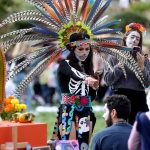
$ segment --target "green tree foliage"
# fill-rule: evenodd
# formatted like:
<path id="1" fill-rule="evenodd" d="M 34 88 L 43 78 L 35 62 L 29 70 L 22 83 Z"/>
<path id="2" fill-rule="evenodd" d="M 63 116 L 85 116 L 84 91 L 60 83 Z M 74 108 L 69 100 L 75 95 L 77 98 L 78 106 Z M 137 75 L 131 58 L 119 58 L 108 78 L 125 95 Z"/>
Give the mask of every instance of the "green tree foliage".
<path id="1" fill-rule="evenodd" d="M 133 11 L 142 13 L 146 11 L 150 11 L 150 3 L 141 2 L 139 3 L 135 3 L 135 4 L 130 6 L 130 9 Z"/>
<path id="2" fill-rule="evenodd" d="M 0 22 L 2 22 L 2 20 L 3 20 L 7 17 L 14 13 L 30 9 L 33 9 L 33 6 L 32 5 L 27 3 L 23 0 L 0 0 Z M 24 23 L 26 22 L 21 21 L 14 24 L 11 24 L 4 29 L 6 30 L 0 30 L 0 34 L 2 34 L 6 32 L 12 31 L 14 29 L 24 28 L 28 28 L 30 26 L 26 26 L 28 25 Z"/>
<path id="3" fill-rule="evenodd" d="M 148 19 L 144 16 L 136 12 L 130 11 L 126 11 L 128 12 L 123 12 L 114 16 L 114 19 L 121 19 L 121 21 L 117 26 L 117 27 L 121 27 L 124 29 L 122 30 L 124 33 L 125 29 L 125 26 L 130 23 L 133 22 L 137 22 L 143 24 L 147 29 L 149 27 L 149 23 L 150 23 Z"/>
<path id="4" fill-rule="evenodd" d="M 0 21 L 1 21 L 5 18 L 13 13 L 26 10 L 29 9 L 33 9 L 33 6 L 32 5 L 27 3 L 23 0 L 0 0 Z"/>
<path id="5" fill-rule="evenodd" d="M 10 12 L 11 8 L 14 4 L 13 0 L 8 0 L 10 1 L 4 0 L 0 0 L 0 15 L 1 13 L 0 17 L 1 15 L 0 20 L 2 19 Z"/>

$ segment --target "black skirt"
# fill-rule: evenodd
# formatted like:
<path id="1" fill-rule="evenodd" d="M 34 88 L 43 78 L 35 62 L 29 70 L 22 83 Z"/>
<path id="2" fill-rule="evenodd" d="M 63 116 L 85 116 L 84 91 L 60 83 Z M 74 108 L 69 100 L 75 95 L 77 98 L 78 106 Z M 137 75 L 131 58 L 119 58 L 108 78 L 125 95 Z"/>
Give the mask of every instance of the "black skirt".
<path id="1" fill-rule="evenodd" d="M 93 130 L 96 122 L 96 119 L 92 109 L 92 107 L 76 106 L 78 105 L 61 104 L 58 111 L 57 121 L 56 121 L 53 134 L 56 135 L 52 137 L 56 137 L 60 140 L 68 140 L 69 138 L 72 122 L 75 122 L 76 132 L 76 137 L 79 143 L 79 146 L 81 150 L 83 146 L 84 147 L 87 149 L 89 140 L 89 126 L 91 121 Z M 62 125 L 62 131 L 60 131 L 59 132 L 59 125 Z M 60 137 L 60 132 L 63 134 Z"/>

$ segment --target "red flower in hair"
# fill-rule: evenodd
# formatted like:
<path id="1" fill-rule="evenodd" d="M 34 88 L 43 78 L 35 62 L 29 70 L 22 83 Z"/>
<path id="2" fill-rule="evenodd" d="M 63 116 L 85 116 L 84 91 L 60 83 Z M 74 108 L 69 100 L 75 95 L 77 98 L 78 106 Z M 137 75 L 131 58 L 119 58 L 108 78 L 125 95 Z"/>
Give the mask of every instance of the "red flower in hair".
<path id="1" fill-rule="evenodd" d="M 140 29 L 141 25 L 138 23 L 134 23 L 133 26 L 134 27 L 138 29 Z"/>

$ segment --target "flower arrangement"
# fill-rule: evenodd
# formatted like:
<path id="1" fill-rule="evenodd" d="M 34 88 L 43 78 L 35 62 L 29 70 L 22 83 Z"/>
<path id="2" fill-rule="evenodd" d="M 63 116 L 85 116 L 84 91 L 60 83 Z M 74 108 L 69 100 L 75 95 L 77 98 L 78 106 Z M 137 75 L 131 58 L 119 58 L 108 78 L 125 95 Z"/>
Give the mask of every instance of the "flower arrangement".
<path id="1" fill-rule="evenodd" d="M 138 23 L 131 23 L 128 25 L 126 25 L 126 32 L 127 32 L 133 29 L 136 29 L 142 32 L 145 32 L 146 30 L 144 26 Z"/>
<path id="2" fill-rule="evenodd" d="M 14 114 L 16 113 L 20 113 L 27 109 L 27 108 L 26 104 L 20 103 L 18 102 L 20 101 L 12 96 L 8 96 L 10 97 L 4 99 L 3 102 L 3 108 L 1 113 L 0 114 L 0 115 L 3 121 L 4 120 L 8 120 L 12 121 L 13 119 Z"/>

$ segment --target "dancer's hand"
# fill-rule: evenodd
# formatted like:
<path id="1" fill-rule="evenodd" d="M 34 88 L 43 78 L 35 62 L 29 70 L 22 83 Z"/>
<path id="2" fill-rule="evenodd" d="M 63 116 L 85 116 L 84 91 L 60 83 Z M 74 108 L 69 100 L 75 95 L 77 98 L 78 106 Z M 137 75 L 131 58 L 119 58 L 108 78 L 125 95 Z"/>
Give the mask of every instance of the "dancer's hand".
<path id="1" fill-rule="evenodd" d="M 96 90 L 99 86 L 99 80 L 98 80 L 94 78 L 89 76 L 90 77 L 86 77 L 85 82 L 85 83 L 91 87 Z"/>

